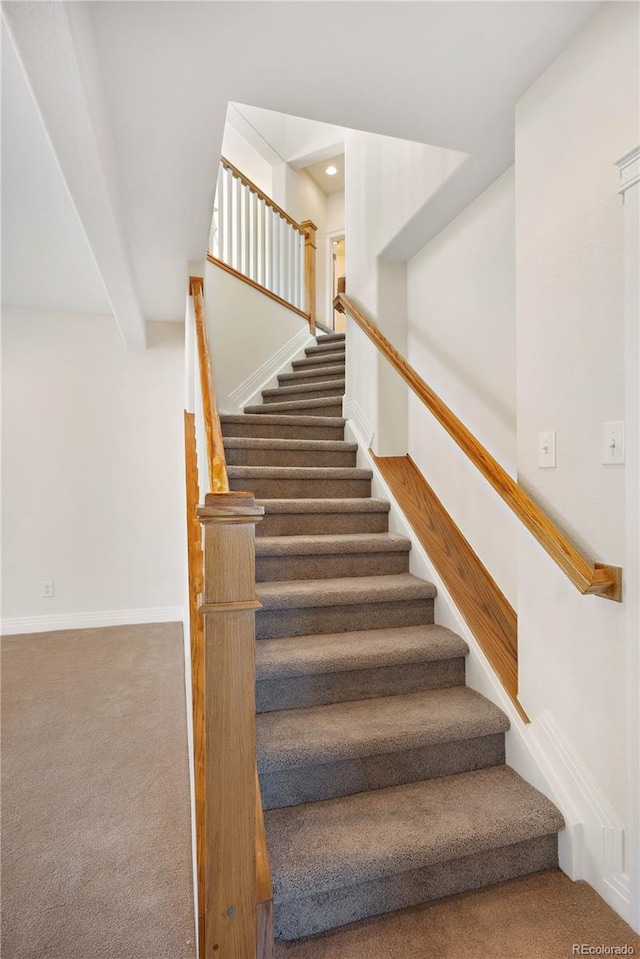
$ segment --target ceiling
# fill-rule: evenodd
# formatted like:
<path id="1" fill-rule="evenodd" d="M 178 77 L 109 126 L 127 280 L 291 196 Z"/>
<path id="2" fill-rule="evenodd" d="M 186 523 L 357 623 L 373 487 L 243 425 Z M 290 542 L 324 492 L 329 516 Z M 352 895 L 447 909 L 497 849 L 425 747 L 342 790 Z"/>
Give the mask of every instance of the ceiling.
<path id="1" fill-rule="evenodd" d="M 344 152 L 339 155 L 333 156 L 321 161 L 305 166 L 301 168 L 311 177 L 324 193 L 328 195 L 343 192 L 345 188 L 345 163 Z M 330 175 L 325 171 L 332 166 L 338 171 L 333 175 Z"/>
<path id="2" fill-rule="evenodd" d="M 462 151 L 471 157 L 438 193 L 436 209 L 410 223 L 394 249 L 402 259 L 421 248 L 430 230 L 451 218 L 514 160 L 514 103 L 601 5 L 588 2 L 384 2 L 340 2 L 338 20 L 335 5 L 324 2 L 97 2 L 64 4 L 4 2 L 3 15 L 9 23 L 119 322 L 121 313 L 136 317 L 173 320 L 183 315 L 187 262 L 201 259 L 206 246 L 215 175 L 229 101 L 300 117 Z M 66 112 L 70 50 L 75 54 L 90 125 L 80 114 L 78 102 Z M 34 220 L 21 241 L 24 249 L 48 255 Z M 8 212 L 7 229 L 21 231 L 16 204 Z M 314 160 L 307 145 L 291 159 L 307 164 Z M 92 168 L 89 178 L 78 157 L 86 157 Z M 83 123 L 82 136 L 75 136 L 74 122 Z"/>
<path id="3" fill-rule="evenodd" d="M 294 169 L 305 171 L 325 194 L 344 192 L 344 142 L 351 130 L 342 127 L 244 104 L 234 103 L 229 106 L 227 121 L 238 130 L 259 153 L 273 165 L 286 161 Z M 338 172 L 333 176 L 326 175 L 326 167 L 333 164 Z"/>
<path id="4" fill-rule="evenodd" d="M 2 301 L 4 306 L 46 311 L 108 314 L 112 312 L 103 284 L 85 235 L 10 38 L 2 27 Z"/>

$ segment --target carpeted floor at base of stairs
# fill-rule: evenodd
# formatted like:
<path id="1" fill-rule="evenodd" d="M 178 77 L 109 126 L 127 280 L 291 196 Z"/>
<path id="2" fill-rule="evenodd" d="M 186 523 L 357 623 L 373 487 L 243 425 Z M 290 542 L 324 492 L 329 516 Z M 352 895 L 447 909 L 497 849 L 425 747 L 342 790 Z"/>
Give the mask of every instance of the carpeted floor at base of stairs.
<path id="1" fill-rule="evenodd" d="M 2 642 L 2 956 L 8 959 L 195 959 L 192 849 L 182 627 L 178 622 L 63 631 L 7 637 Z"/>
<path id="2" fill-rule="evenodd" d="M 549 870 L 470 893 L 465 893 L 427 905 L 404 910 L 346 926 L 313 939 L 276 944 L 275 959 L 569 959 L 575 954 L 573 945 L 629 947 L 626 955 L 640 954 L 640 937 L 584 882 L 573 882 L 559 870 Z"/>

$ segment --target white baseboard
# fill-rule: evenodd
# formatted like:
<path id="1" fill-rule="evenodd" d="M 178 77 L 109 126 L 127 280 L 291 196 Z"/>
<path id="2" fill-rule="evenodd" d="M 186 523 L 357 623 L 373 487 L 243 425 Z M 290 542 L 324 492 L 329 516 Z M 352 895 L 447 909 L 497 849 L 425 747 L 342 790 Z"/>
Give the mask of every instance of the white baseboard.
<path id="1" fill-rule="evenodd" d="M 624 828 L 581 759 L 548 710 L 534 718 L 530 724 L 524 723 L 457 608 L 444 584 L 412 530 L 368 451 L 367 433 L 358 420 L 352 412 L 347 427 L 349 438 L 359 443 L 357 466 L 373 470 L 372 495 L 391 501 L 390 531 L 403 533 L 411 540 L 410 567 L 413 574 L 433 582 L 437 589 L 436 621 L 461 635 L 469 646 L 466 683 L 501 708 L 508 716 L 511 726 L 506 735 L 507 762 L 521 776 L 556 804 L 565 819 L 566 828 L 559 833 L 559 861 L 561 869 L 573 880 L 585 880 L 627 922 L 632 923 L 629 875 L 624 872 Z"/>
<path id="2" fill-rule="evenodd" d="M 374 432 L 358 402 L 354 400 L 346 399 L 343 406 L 345 418 L 350 421 L 355 440 L 364 450 L 369 450 L 373 444 Z"/>
<path id="3" fill-rule="evenodd" d="M 573 879 L 585 880 L 627 921 L 631 920 L 630 883 L 624 862 L 624 827 L 582 760 L 548 709 L 535 718 L 526 730 L 527 746 L 549 785 L 553 800 L 563 813 L 567 825 L 559 847 L 561 868 Z"/>
<path id="4" fill-rule="evenodd" d="M 0 620 L 0 635 L 13 635 L 54 631 L 59 630 L 79 629 L 151 623 L 184 622 L 184 610 L 182 606 L 163 607 L 56 614 L 41 616 L 6 618 Z"/>
<path id="5" fill-rule="evenodd" d="M 261 390 L 277 385 L 276 379 L 277 374 L 311 343 L 315 341 L 306 327 L 301 330 L 291 338 L 264 363 L 259 367 L 230 393 L 228 399 L 233 409 L 228 411 L 239 412 L 246 406 L 261 402 Z"/>

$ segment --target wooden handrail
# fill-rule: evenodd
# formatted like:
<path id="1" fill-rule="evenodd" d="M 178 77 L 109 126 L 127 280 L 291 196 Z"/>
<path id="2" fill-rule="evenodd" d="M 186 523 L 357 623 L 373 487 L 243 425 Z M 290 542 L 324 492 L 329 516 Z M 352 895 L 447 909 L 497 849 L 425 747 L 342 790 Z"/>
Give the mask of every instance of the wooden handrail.
<path id="1" fill-rule="evenodd" d="M 274 947 L 272 885 L 255 752 L 255 611 L 260 605 L 255 592 L 255 567 L 254 526 L 264 513 L 250 493 L 229 491 L 221 424 L 215 394 L 205 325 L 202 278 L 189 278 L 205 424 L 208 476 L 212 491 L 206 496 L 204 507 L 198 507 L 199 497 L 195 414 L 185 411 L 185 453 L 193 719 L 199 954 L 206 959 L 272 959 Z M 205 531 L 203 549 L 201 523 Z"/>
<path id="2" fill-rule="evenodd" d="M 232 173 L 232 175 L 238 179 L 280 216 L 303 236 L 306 236 L 303 226 L 296 221 L 252 181 L 226 158 L 221 155 L 220 160 L 221 165 Z"/>
<path id="3" fill-rule="evenodd" d="M 379 350 L 477 468 L 582 594 L 593 594 L 619 602 L 622 598 L 621 568 L 609 565 L 589 562 L 531 498 L 484 447 L 370 320 L 353 299 L 341 291 L 334 299 L 334 308 L 352 318 Z"/>
<path id="4" fill-rule="evenodd" d="M 228 492 L 229 488 L 223 439 L 212 376 L 209 350 L 204 317 L 203 288 L 203 281 L 201 277 L 190 277 L 190 293 L 194 302 L 195 327 L 202 399 L 203 405 L 207 453 L 208 473 L 211 492 Z"/>

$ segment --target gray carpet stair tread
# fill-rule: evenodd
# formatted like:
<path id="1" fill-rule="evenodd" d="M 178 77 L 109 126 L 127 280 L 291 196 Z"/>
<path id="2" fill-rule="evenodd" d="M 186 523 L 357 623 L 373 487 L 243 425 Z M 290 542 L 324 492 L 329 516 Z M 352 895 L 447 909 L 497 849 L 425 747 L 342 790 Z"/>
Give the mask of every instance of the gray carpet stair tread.
<path id="1" fill-rule="evenodd" d="M 341 363 L 346 361 L 346 356 L 345 352 L 333 352 L 311 356 L 308 356 L 303 359 L 293 361 L 291 365 L 294 370 L 305 368 L 313 367 L 324 364 L 331 363 Z"/>
<path id="2" fill-rule="evenodd" d="M 279 403 L 279 402 L 260 405 L 249 406 L 244 409 L 247 414 L 269 415 L 262 411 L 271 411 L 276 412 L 280 410 L 305 410 L 332 406 L 341 407 L 342 397 L 322 397 L 311 399 L 299 400 Z"/>
<path id="3" fill-rule="evenodd" d="M 329 341 L 331 342 L 326 342 L 305 348 L 305 353 L 307 356 L 312 355 L 316 355 L 334 352 L 344 352 L 345 346 L 344 341 Z"/>
<path id="4" fill-rule="evenodd" d="M 503 733 L 509 729 L 509 720 L 499 708 L 466 686 L 455 687 L 325 705 L 281 710 L 257 716 L 257 743 L 259 772 L 267 773 L 303 766 L 318 765 L 422 748 L 436 744 L 449 743 L 454 750 L 455 742 Z"/>
<path id="5" fill-rule="evenodd" d="M 364 513 L 373 512 L 377 513 L 390 511 L 390 505 L 388 501 L 368 497 L 347 499 L 341 498 L 318 498 L 298 499 L 262 498 L 256 501 L 258 505 L 264 507 L 266 512 L 284 514 L 311 513 L 352 513 L 359 512 Z"/>
<path id="6" fill-rule="evenodd" d="M 311 368 L 299 370 L 289 373 L 279 374 L 278 379 L 281 383 L 289 385 L 295 384 L 298 380 L 305 379 L 321 380 L 323 376 L 340 375 L 344 378 L 345 368 L 345 364 L 337 365 L 331 366 L 321 365 L 318 369 Z"/>
<path id="7" fill-rule="evenodd" d="M 309 393 L 320 392 L 324 390 L 336 390 L 341 389 L 344 393 L 345 385 L 345 379 L 336 379 L 334 380 L 320 381 L 309 384 L 305 384 L 280 386 L 276 388 L 268 389 L 262 391 L 262 396 L 265 397 L 277 396 L 282 397 L 283 401 L 292 394 Z"/>
<path id="8" fill-rule="evenodd" d="M 241 423 L 251 425 L 270 425 L 323 427 L 344 427 L 346 420 L 342 417 L 299 416 L 280 416 L 276 414 L 221 414 L 220 419 L 222 424 L 234 424 Z"/>
<path id="9" fill-rule="evenodd" d="M 330 333 L 328 334 L 320 335 L 316 336 L 316 340 L 318 344 L 326 342 L 334 342 L 340 341 L 344 342 L 346 337 L 345 333 Z"/>
<path id="10" fill-rule="evenodd" d="M 290 467 L 268 466 L 229 466 L 227 471 L 230 478 L 292 479 L 321 480 L 325 479 L 338 480 L 368 480 L 372 478 L 372 471 L 368 469 L 361 469 L 350 467 Z"/>
<path id="11" fill-rule="evenodd" d="M 332 555 L 345 554 L 395 552 L 408 552 L 411 548 L 411 542 L 407 537 L 392 533 L 357 533 L 353 534 L 319 535 L 304 535 L 263 537 L 256 541 L 256 556 Z"/>
<path id="12" fill-rule="evenodd" d="M 256 644 L 256 673 L 258 681 L 398 666 L 465 657 L 469 651 L 467 645 L 461 637 L 444 627 L 436 625 L 426 625 L 328 634 L 318 636 L 304 636 L 265 640 Z"/>
<path id="13" fill-rule="evenodd" d="M 392 575 L 353 577 L 331 579 L 284 581 L 258 583 L 256 588 L 264 610 L 278 609 L 320 607 L 337 605 L 368 604 L 434 599 L 437 592 L 435 586 L 408 573 Z"/>
<path id="14" fill-rule="evenodd" d="M 267 438 L 253 437 L 224 437 L 224 448 L 235 449 L 261 449 L 291 451 L 291 450 L 304 451 L 339 452 L 356 452 L 358 447 L 356 443 L 338 440 L 319 440 Z M 261 420 L 266 419 L 261 416 Z"/>
<path id="15" fill-rule="evenodd" d="M 501 765 L 447 777 L 355 794 L 350 796 L 265 812 L 265 819 L 276 904 L 424 867 L 434 863 L 460 858 L 552 834 L 564 826 L 563 818 L 551 802 L 530 786 L 509 767 Z"/>

